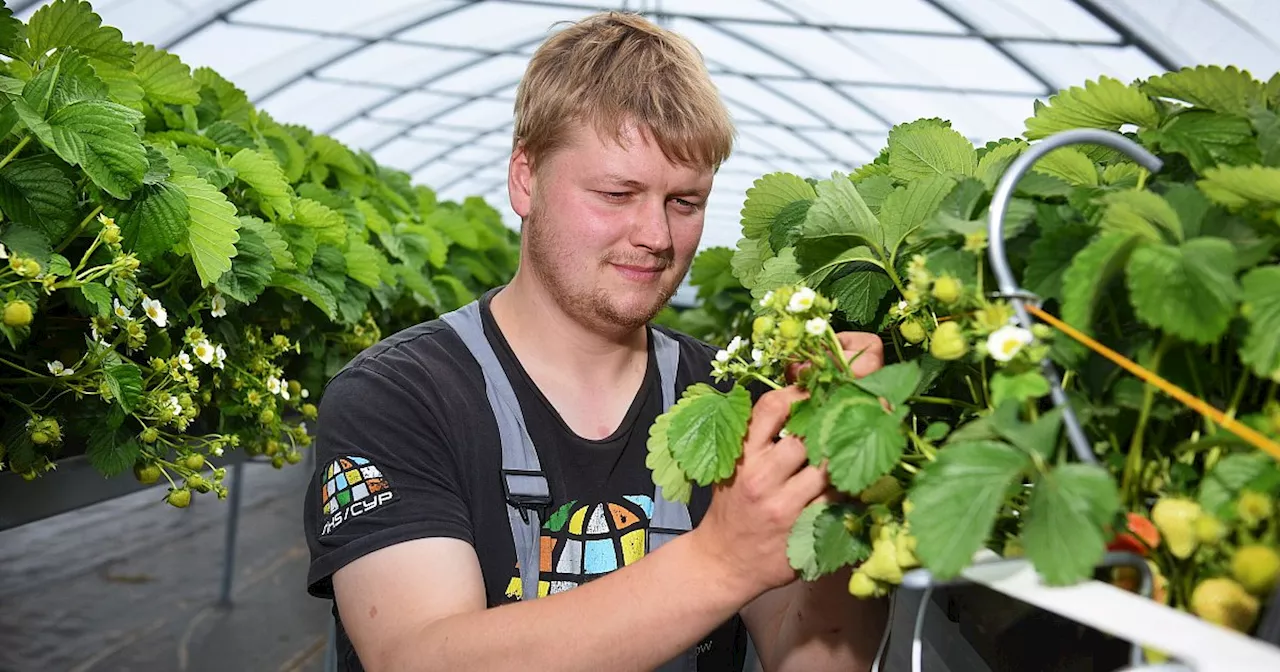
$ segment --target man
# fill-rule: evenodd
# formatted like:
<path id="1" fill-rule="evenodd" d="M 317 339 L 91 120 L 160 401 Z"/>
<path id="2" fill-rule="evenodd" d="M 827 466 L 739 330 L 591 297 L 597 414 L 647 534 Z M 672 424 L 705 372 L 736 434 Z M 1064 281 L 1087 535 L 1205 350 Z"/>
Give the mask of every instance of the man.
<path id="1" fill-rule="evenodd" d="M 669 510 L 644 463 L 649 428 L 674 394 L 710 376 L 713 347 L 649 324 L 686 274 L 698 244 L 714 173 L 732 148 L 732 124 L 693 46 L 637 16 L 612 13 L 590 17 L 555 34 L 534 56 L 517 94 L 515 142 L 509 165 L 509 199 L 523 222 L 521 265 L 511 282 L 458 313 L 395 333 L 358 357 L 327 386 L 318 421 L 318 474 L 306 498 L 306 524 L 313 560 L 308 583 L 313 595 L 335 598 L 340 668 L 350 670 L 618 670 L 693 669 L 708 672 L 740 670 L 748 630 L 765 671 L 867 670 L 885 624 L 882 604 L 852 599 L 844 573 L 809 585 L 798 580 L 785 555 L 787 534 L 803 507 L 829 491 L 825 472 L 807 465 L 804 446 L 795 437 L 777 439 L 792 403 L 803 397 L 794 386 L 762 395 L 754 406 L 741 462 L 732 482 L 696 491 L 686 513 L 694 528 L 656 545 L 658 510 Z M 863 375 L 881 365 L 884 347 L 874 335 L 842 334 Z M 522 437 L 537 469 L 503 471 Z M 533 472 L 546 497 L 516 493 L 520 478 Z"/>

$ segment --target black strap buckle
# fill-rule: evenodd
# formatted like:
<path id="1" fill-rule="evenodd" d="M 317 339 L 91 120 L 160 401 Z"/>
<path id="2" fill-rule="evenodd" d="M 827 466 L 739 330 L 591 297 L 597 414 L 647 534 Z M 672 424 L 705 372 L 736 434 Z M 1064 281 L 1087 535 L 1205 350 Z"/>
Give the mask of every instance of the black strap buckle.
<path id="1" fill-rule="evenodd" d="M 502 483 L 504 497 L 508 503 L 519 511 L 523 521 L 529 523 L 528 512 L 534 509 L 544 520 L 547 508 L 553 503 L 546 478 L 542 471 L 531 470 L 509 469 L 502 470 Z"/>

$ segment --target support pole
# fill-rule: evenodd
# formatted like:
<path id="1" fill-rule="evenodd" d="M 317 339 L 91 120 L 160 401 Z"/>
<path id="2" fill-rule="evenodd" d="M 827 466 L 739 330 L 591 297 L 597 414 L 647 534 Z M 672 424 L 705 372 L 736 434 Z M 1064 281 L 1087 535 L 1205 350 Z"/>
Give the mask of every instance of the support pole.
<path id="1" fill-rule="evenodd" d="M 242 482 L 244 474 L 244 462 L 237 462 L 232 469 L 232 478 L 229 490 L 229 507 L 224 548 L 224 556 L 223 571 L 219 601 L 220 606 L 227 607 L 231 605 L 232 584 L 235 570 L 235 558 L 242 491 Z"/>

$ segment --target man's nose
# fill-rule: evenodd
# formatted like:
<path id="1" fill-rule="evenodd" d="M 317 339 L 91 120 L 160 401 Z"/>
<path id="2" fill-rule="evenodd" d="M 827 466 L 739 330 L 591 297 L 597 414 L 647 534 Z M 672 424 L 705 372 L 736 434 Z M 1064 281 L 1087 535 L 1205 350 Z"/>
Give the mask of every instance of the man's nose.
<path id="1" fill-rule="evenodd" d="M 633 245 L 646 248 L 656 252 L 663 252 L 672 247 L 669 222 L 665 199 L 659 198 L 645 199 L 636 214 L 636 218 L 632 228 L 631 241 Z"/>

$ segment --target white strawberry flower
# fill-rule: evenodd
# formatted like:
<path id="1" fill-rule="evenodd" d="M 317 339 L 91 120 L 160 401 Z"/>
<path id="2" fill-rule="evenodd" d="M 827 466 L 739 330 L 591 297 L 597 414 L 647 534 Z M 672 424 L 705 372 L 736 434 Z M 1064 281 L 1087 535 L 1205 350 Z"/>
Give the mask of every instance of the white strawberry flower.
<path id="1" fill-rule="evenodd" d="M 763 366 L 763 353 L 760 349 L 756 348 L 751 351 L 752 364 L 756 367 L 760 367 Z"/>
<path id="2" fill-rule="evenodd" d="M 212 297 L 211 304 L 211 316 L 216 318 L 226 316 L 226 308 L 227 304 L 226 299 L 221 293 L 217 293 Z"/>
<path id="3" fill-rule="evenodd" d="M 198 359 L 206 365 L 212 364 L 216 353 L 214 346 L 206 339 L 204 339 L 193 346 L 193 351 Z"/>
<path id="4" fill-rule="evenodd" d="M 272 394 L 279 394 L 282 388 L 281 381 L 273 375 L 267 379 L 267 389 Z"/>
<path id="5" fill-rule="evenodd" d="M 301 399 L 305 399 L 309 398 L 310 394 L 308 389 L 304 388 L 301 391 Z"/>
<path id="6" fill-rule="evenodd" d="M 222 457 L 224 453 L 223 447 L 216 447 L 211 450 L 213 456 L 218 457 Z"/>
<path id="7" fill-rule="evenodd" d="M 47 368 L 52 375 L 61 377 L 64 376 L 69 376 L 74 374 L 74 369 L 68 368 L 59 360 L 55 360 L 47 362 Z"/>
<path id="8" fill-rule="evenodd" d="M 989 335 L 987 342 L 987 348 L 993 359 L 1002 362 L 1008 362 L 1024 347 L 1034 341 L 1034 337 L 1030 330 L 1017 326 L 1005 325 Z"/>
<path id="9" fill-rule="evenodd" d="M 715 359 L 717 362 L 724 363 L 728 362 L 731 356 L 728 351 L 723 349 L 716 352 Z"/>
<path id="10" fill-rule="evenodd" d="M 827 321 L 823 318 L 819 317 L 815 317 L 806 321 L 805 328 L 808 333 L 814 336 L 818 336 L 822 335 L 826 332 L 828 325 Z"/>
<path id="11" fill-rule="evenodd" d="M 4 245 L 0 243 L 0 259 L 8 259 L 9 257 L 8 253 Z"/>
<path id="12" fill-rule="evenodd" d="M 816 291 L 806 287 L 800 287 L 791 297 L 787 307 L 788 311 L 794 313 L 803 312 L 811 308 L 816 298 Z"/>
<path id="13" fill-rule="evenodd" d="M 213 366 L 216 368 L 223 369 L 227 354 L 223 346 L 220 344 L 215 347 Z"/>
<path id="14" fill-rule="evenodd" d="M 190 357 L 186 351 L 182 351 L 178 354 L 178 358 L 180 366 L 187 371 L 192 371 L 194 368 Z"/>
<path id="15" fill-rule="evenodd" d="M 288 401 L 291 396 L 288 390 L 287 386 L 282 386 L 280 391 L 280 395 L 284 401 Z"/>
<path id="16" fill-rule="evenodd" d="M 774 293 L 771 289 L 765 294 L 760 301 L 760 307 L 767 307 L 771 301 L 773 297 Z"/>
<path id="17" fill-rule="evenodd" d="M 169 399 L 169 406 L 174 416 L 180 416 L 183 412 L 183 408 L 178 398 L 178 397 L 171 395 Z"/>
<path id="18" fill-rule="evenodd" d="M 727 347 L 728 354 L 736 354 L 737 350 L 742 347 L 743 343 L 743 339 L 739 336 L 735 336 L 732 340 Z"/>
<path id="19" fill-rule="evenodd" d="M 113 299 L 113 313 L 117 318 L 124 319 L 129 319 L 130 314 L 127 308 L 120 303 L 119 299 Z"/>
<path id="20" fill-rule="evenodd" d="M 142 305 L 146 315 L 158 326 L 164 328 L 167 323 L 167 311 L 158 300 L 143 296 Z"/>

